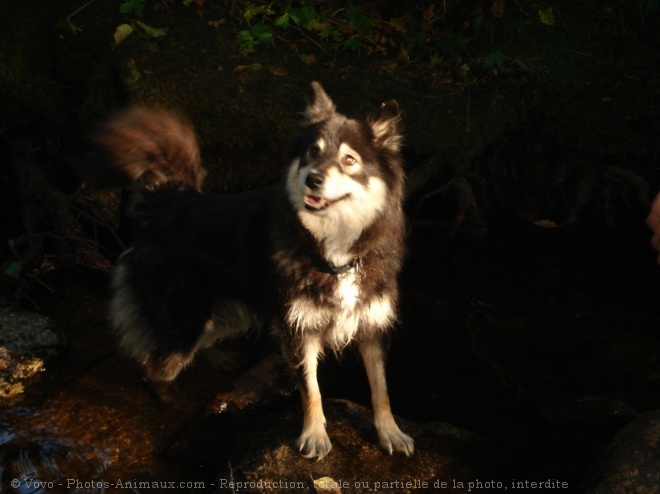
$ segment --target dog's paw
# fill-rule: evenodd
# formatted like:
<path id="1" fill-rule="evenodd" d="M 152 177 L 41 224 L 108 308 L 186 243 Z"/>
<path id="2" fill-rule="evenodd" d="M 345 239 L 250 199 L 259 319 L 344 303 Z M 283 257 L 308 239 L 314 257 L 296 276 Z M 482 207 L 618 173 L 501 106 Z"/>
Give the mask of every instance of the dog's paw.
<path id="1" fill-rule="evenodd" d="M 324 429 L 320 430 L 313 430 L 303 431 L 297 442 L 297 445 L 302 456 L 306 458 L 316 458 L 317 461 L 321 460 L 332 450 L 332 445 L 328 436 Z"/>
<path id="2" fill-rule="evenodd" d="M 414 440 L 409 436 L 401 431 L 396 424 L 393 422 L 385 427 L 380 427 L 378 431 L 380 445 L 383 449 L 391 454 L 396 451 L 406 454 L 406 456 L 411 456 L 414 451 Z"/>

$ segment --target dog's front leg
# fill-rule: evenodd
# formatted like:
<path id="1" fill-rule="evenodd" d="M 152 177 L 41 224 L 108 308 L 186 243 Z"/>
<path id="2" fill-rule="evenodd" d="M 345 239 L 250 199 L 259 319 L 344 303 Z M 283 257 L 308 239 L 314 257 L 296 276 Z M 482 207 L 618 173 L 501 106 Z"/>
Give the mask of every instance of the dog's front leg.
<path id="1" fill-rule="evenodd" d="M 414 443 L 413 439 L 401 431 L 395 421 L 391 410 L 385 375 L 385 360 L 382 338 L 373 338 L 361 342 L 359 346 L 364 363 L 371 389 L 374 418 L 374 423 L 377 430 L 381 447 L 391 454 L 395 451 L 401 452 L 409 456 L 414 452 Z"/>
<path id="2" fill-rule="evenodd" d="M 331 451 L 332 446 L 325 429 L 326 422 L 322 407 L 321 395 L 317 377 L 318 360 L 322 351 L 319 338 L 309 337 L 303 342 L 301 360 L 296 365 L 296 370 L 302 401 L 304 418 L 303 429 L 297 443 L 299 450 L 304 457 L 322 459 Z"/>

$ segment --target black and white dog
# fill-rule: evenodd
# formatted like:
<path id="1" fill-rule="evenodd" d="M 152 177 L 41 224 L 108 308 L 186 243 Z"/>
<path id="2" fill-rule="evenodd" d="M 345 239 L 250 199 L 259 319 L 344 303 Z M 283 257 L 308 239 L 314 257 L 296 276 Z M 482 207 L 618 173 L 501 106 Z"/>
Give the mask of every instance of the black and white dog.
<path id="1" fill-rule="evenodd" d="M 140 108 L 130 109 L 107 121 L 95 138 L 111 168 L 105 175 L 123 176 L 133 183 L 132 211 L 140 223 L 131 247 L 122 255 L 113 276 L 112 323 L 124 350 L 142 364 L 147 379 L 155 384 L 172 381 L 200 349 L 247 332 L 251 327 L 267 325 L 281 344 L 283 354 L 298 378 L 304 411 L 304 426 L 297 444 L 304 457 L 323 459 L 332 449 L 326 430 L 317 375 L 318 362 L 326 349 L 338 352 L 355 341 L 363 358 L 371 388 L 375 423 L 381 446 L 388 452 L 398 451 L 410 455 L 414 449 L 413 440 L 398 428 L 391 411 L 386 384 L 384 339 L 397 318 L 398 276 L 404 251 L 404 219 L 402 208 L 404 177 L 400 153 L 399 110 L 396 101 L 385 102 L 373 118 L 361 121 L 339 114 L 319 83 L 314 83 L 302 124 L 290 145 L 288 163 L 281 185 L 230 195 L 204 195 L 199 192 L 204 175 L 195 135 L 190 124 L 166 111 Z"/>

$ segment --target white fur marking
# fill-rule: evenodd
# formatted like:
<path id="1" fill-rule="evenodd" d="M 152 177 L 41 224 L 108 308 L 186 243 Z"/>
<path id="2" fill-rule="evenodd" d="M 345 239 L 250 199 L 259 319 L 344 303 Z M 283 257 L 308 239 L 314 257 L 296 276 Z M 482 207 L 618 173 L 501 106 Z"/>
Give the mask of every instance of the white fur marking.
<path id="1" fill-rule="evenodd" d="M 377 120 L 371 123 L 372 130 L 374 135 L 375 139 L 380 139 L 387 136 L 391 133 L 392 127 L 392 122 L 391 118 L 386 120 Z"/>
<path id="2" fill-rule="evenodd" d="M 387 187 L 384 181 L 378 177 L 370 176 L 366 187 L 348 175 L 341 172 L 338 167 L 333 167 L 328 170 L 324 184 L 315 194 L 333 203 L 327 208 L 321 211 L 310 211 L 305 208 L 304 194 L 310 192 L 305 185 L 305 180 L 312 168 L 311 164 L 299 169 L 300 159 L 296 157 L 290 164 L 286 185 L 289 199 L 305 228 L 310 231 L 318 242 L 322 244 L 325 258 L 339 266 L 346 264 L 352 260 L 349 250 L 367 226 L 371 225 L 384 208 L 386 203 Z"/>
<path id="3" fill-rule="evenodd" d="M 390 324 L 394 322 L 395 315 L 389 297 L 377 297 L 372 300 L 364 311 L 363 310 L 362 319 L 363 323 L 374 327 L 383 328 L 389 327 Z"/>
<path id="4" fill-rule="evenodd" d="M 342 175 L 336 171 L 328 175 L 326 182 L 318 195 L 331 200 L 346 196 L 345 198 L 331 205 L 325 210 L 318 212 L 304 209 L 303 193 L 300 189 L 296 190 L 289 181 L 289 194 L 294 206 L 302 204 L 298 209 L 298 215 L 302 223 L 323 246 L 325 258 L 338 266 L 346 264 L 351 261 L 352 257 L 349 252 L 353 244 L 367 227 L 371 225 L 376 218 L 382 211 L 386 203 L 387 186 L 379 177 L 370 177 L 366 187 L 346 175 Z M 300 175 L 304 175 L 304 168 Z"/>
<path id="5" fill-rule="evenodd" d="M 339 351 L 350 343 L 356 336 L 362 327 L 366 327 L 385 330 L 394 322 L 395 316 L 389 297 L 377 297 L 359 307 L 359 290 L 355 283 L 355 274 L 351 272 L 351 276 L 346 277 L 343 285 L 341 280 L 336 287 L 335 298 L 339 307 L 333 308 L 318 307 L 310 298 L 300 298 L 293 301 L 289 307 L 286 316 L 287 324 L 296 331 L 325 332 L 328 338 L 327 342 L 335 351 Z"/>
<path id="6" fill-rule="evenodd" d="M 359 288 L 356 282 L 356 270 L 354 268 L 338 276 L 338 282 L 335 295 L 339 303 L 343 310 L 353 310 L 359 298 Z"/>
<path id="7" fill-rule="evenodd" d="M 297 331 L 303 331 L 307 330 L 318 331 L 329 325 L 332 319 L 332 311 L 323 308 L 319 308 L 311 299 L 302 297 L 292 301 L 287 311 L 286 318 L 288 325 Z"/>

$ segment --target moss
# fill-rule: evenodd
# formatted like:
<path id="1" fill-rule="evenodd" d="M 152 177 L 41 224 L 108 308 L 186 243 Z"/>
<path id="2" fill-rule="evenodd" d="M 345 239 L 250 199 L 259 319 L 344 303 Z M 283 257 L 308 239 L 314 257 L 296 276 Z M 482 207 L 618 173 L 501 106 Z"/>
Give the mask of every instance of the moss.
<path id="1" fill-rule="evenodd" d="M 33 379 L 44 370 L 44 361 L 40 358 L 29 356 L 21 356 L 15 355 L 4 347 L 0 347 L 0 398 L 8 398 L 23 393 L 25 388 L 25 383 Z"/>

